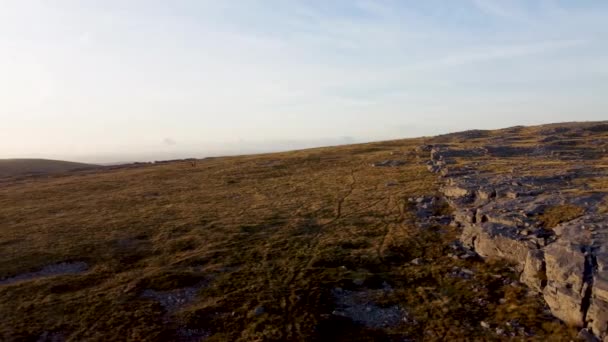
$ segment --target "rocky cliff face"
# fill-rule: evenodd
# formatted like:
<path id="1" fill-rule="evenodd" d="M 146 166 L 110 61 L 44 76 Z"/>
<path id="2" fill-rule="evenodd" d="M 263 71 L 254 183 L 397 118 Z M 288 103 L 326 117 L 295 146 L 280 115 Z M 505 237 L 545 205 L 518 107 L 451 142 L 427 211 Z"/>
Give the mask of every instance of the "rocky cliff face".
<path id="1" fill-rule="evenodd" d="M 542 295 L 554 315 L 568 324 L 581 327 L 588 338 L 608 340 L 608 220 L 602 204 L 608 197 L 606 192 L 589 185 L 592 180 L 608 179 L 608 169 L 603 167 L 606 141 L 594 136 L 597 132 L 589 130 L 573 137 L 559 136 L 567 132 L 545 132 L 533 146 L 492 145 L 486 146 L 446 144 L 420 147 L 419 151 L 429 152 L 428 170 L 442 177 L 444 184 L 442 192 L 454 210 L 454 223 L 462 228 L 460 239 L 462 243 L 483 258 L 501 258 L 512 262 L 521 274 L 521 281 Z M 596 143 L 589 145 L 590 140 Z"/>

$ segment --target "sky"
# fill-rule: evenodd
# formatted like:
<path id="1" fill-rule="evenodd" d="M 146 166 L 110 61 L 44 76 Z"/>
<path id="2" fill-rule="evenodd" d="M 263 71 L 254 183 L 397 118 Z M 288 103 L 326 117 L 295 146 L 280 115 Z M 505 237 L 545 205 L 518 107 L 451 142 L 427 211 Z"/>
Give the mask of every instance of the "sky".
<path id="1" fill-rule="evenodd" d="M 272 151 L 431 135 L 469 129 L 484 129 L 565 121 L 608 120 L 608 2 L 603 0 L 424 0 L 300 0 L 173 0 L 60 0 L 54 1 L 0 0 L 0 158 L 49 158 L 96 162 L 136 161 Z"/>

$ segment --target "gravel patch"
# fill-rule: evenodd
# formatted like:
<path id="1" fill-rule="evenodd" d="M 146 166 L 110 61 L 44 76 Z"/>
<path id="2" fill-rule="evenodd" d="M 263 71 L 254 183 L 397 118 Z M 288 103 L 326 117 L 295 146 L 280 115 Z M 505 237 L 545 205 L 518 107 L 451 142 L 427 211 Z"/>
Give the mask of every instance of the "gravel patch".
<path id="1" fill-rule="evenodd" d="M 38 278 L 54 276 L 60 275 L 77 274 L 85 272 L 88 268 L 88 264 L 83 262 L 64 262 L 62 263 L 54 264 L 46 266 L 40 270 L 35 272 L 31 272 L 20 274 L 16 276 L 7 278 L 0 280 L 0 285 L 6 285 Z"/>
<path id="2" fill-rule="evenodd" d="M 174 320 L 173 314 L 180 309 L 195 301 L 198 292 L 202 287 L 206 285 L 206 281 L 194 286 L 166 291 L 160 291 L 149 289 L 144 290 L 141 295 L 141 297 L 153 300 L 159 303 L 166 311 L 163 317 L 164 322 L 168 324 L 176 323 Z M 204 329 L 180 326 L 175 332 L 175 341 L 182 342 L 196 342 L 203 341 L 210 337 L 212 333 Z"/>
<path id="3" fill-rule="evenodd" d="M 353 321 L 371 328 L 385 328 L 394 326 L 406 320 L 406 313 L 402 308 L 397 305 L 386 307 L 381 307 L 373 303 L 370 298 L 370 291 L 351 291 L 339 289 L 334 289 L 332 293 L 336 301 L 337 309 L 331 314 L 349 318 Z"/>
<path id="4" fill-rule="evenodd" d="M 190 287 L 167 291 L 159 291 L 148 289 L 142 292 L 142 297 L 152 299 L 158 302 L 166 311 L 170 313 L 175 311 L 180 308 L 194 301 L 196 297 L 197 293 L 201 286 L 193 286 L 195 287 Z"/>
<path id="5" fill-rule="evenodd" d="M 203 341 L 208 338 L 213 334 L 208 331 L 201 329 L 181 328 L 177 330 L 176 337 L 176 341 L 181 342 L 198 342 Z"/>

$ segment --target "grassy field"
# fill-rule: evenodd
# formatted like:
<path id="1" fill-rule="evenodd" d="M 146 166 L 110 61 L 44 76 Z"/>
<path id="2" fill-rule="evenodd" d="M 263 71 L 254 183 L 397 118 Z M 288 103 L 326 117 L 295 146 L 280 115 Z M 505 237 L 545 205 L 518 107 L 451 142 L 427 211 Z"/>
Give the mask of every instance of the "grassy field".
<path id="1" fill-rule="evenodd" d="M 570 340 L 574 331 L 554 321 L 546 312 L 542 302 L 512 281 L 518 278 L 506 264 L 454 258 L 449 245 L 457 238 L 456 228 L 438 225 L 419 229 L 411 198 L 438 195 L 439 179 L 425 169 L 427 154 L 412 152 L 424 139 L 405 140 L 262 155 L 203 159 L 194 164 L 185 162 L 17 180 L 0 184 L 0 279 L 8 279 L 58 263 L 85 263 L 89 267 L 83 272 L 45 276 L 0 284 L 0 341 L 66 340 L 71 341 L 200 341 L 322 341 L 489 340 L 494 324 L 511 320 L 535 333 L 526 340 Z M 375 310 L 399 307 L 404 316 L 398 324 L 371 327 L 335 313 L 339 306 L 336 293 L 364 294 Z M 397 167 L 371 167 L 372 163 L 384 160 L 399 160 L 405 163 Z M 453 276 L 455 269 L 472 270 L 470 277 Z"/>

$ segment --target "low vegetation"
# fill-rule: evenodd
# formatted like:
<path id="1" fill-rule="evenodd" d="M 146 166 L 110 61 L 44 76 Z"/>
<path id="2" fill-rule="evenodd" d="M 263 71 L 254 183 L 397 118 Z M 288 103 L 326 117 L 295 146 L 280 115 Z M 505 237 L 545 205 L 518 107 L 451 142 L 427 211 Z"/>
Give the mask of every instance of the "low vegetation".
<path id="1" fill-rule="evenodd" d="M 423 154 L 413 152 L 415 148 L 432 140 L 412 139 L 262 155 L 203 159 L 196 163 L 180 162 L 5 181 L 0 188 L 0 280 L 39 270 L 49 265 L 74 262 L 86 263 L 87 269 L 79 273 L 47 275 L 0 286 L 0 340 L 133 341 L 202 340 L 209 341 L 318 340 L 322 341 L 463 340 L 488 340 L 496 337 L 495 330 L 502 329 L 506 340 L 514 335 L 530 340 L 571 340 L 575 332 L 549 316 L 543 302 L 519 283 L 512 265 L 456 256 L 451 253 L 459 228 L 439 224 L 421 228 L 411 199 L 438 194 L 440 183 L 437 176 L 427 171 Z M 369 300 L 365 309 L 399 308 L 404 315 L 398 324 L 370 327 L 339 312 L 337 293 L 364 294 Z M 547 209 L 540 219 L 548 228 L 582 214 L 581 208 L 565 206 Z M 476 144 L 497 137 L 497 132 L 473 132 Z M 452 144 L 467 144 L 466 136 L 444 136 L 440 140 Z M 371 167 L 374 162 L 398 159 L 399 166 Z M 451 215 L 449 205 L 436 206 L 433 215 Z"/>
<path id="2" fill-rule="evenodd" d="M 570 204 L 565 204 L 563 205 L 553 206 L 548 208 L 540 215 L 538 219 L 539 221 L 545 229 L 551 229 L 562 223 L 570 221 L 576 219 L 584 214 L 584 209 L 578 206 Z"/>

